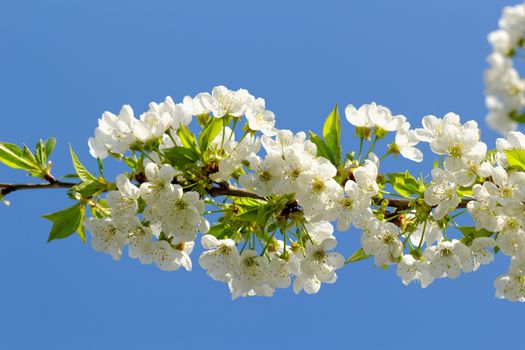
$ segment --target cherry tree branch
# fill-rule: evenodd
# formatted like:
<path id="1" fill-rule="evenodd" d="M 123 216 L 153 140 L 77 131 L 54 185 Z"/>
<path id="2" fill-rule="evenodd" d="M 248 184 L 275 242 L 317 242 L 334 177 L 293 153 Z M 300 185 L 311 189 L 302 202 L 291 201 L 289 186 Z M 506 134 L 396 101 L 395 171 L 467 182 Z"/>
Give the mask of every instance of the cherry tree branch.
<path id="1" fill-rule="evenodd" d="M 49 181 L 46 183 L 18 184 L 0 184 L 0 195 L 5 196 L 8 194 L 19 190 L 42 189 L 65 188 L 70 188 L 78 184 L 76 183 L 65 182 L 57 180 L 51 175 L 45 179 Z M 226 182 L 215 183 L 217 185 L 208 190 L 208 194 L 212 196 L 212 197 L 223 196 L 244 197 L 262 200 L 266 200 L 266 198 L 248 190 L 235 187 Z M 388 202 L 387 207 L 394 208 L 401 210 L 410 209 L 412 200 L 408 199 L 389 198 L 385 198 Z M 457 208 L 465 208 L 470 199 L 462 199 Z"/>
<path id="2" fill-rule="evenodd" d="M 40 189 L 64 188 L 70 188 L 75 185 L 77 185 L 76 183 L 72 183 L 59 181 L 55 179 L 55 181 L 47 183 L 42 183 L 20 184 L 0 184 L 0 193 L 3 197 L 8 194 L 19 190 Z"/>
<path id="3" fill-rule="evenodd" d="M 241 188 L 237 188 L 231 185 L 226 182 L 218 183 L 218 187 L 213 187 L 207 191 L 213 197 L 221 196 L 222 195 L 240 197 L 245 197 L 257 199 L 261 200 L 265 200 L 267 199 L 255 193 Z"/>
<path id="4" fill-rule="evenodd" d="M 389 201 L 388 202 L 388 207 L 397 208 L 395 209 L 402 210 L 409 209 L 411 205 L 410 205 L 412 200 L 406 199 L 388 198 L 384 198 Z M 468 199 L 464 198 L 466 199 L 462 199 L 457 208 L 466 208 L 468 203 L 472 199 Z"/>

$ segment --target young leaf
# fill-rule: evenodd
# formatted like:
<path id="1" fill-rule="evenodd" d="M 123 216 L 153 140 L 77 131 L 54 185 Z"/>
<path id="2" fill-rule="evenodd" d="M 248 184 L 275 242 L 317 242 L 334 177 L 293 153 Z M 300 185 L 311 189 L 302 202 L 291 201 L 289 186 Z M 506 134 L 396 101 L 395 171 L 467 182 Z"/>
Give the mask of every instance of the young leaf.
<path id="1" fill-rule="evenodd" d="M 41 138 L 36 146 L 35 153 L 36 163 L 39 164 L 39 165 L 41 169 L 45 169 L 46 168 L 47 158 L 45 151 L 45 147 L 43 142 Z"/>
<path id="2" fill-rule="evenodd" d="M 231 234 L 233 233 L 231 228 L 227 225 L 223 223 L 218 223 L 218 224 L 211 226 L 207 234 L 213 235 L 214 236 L 219 239 L 230 238 Z"/>
<path id="3" fill-rule="evenodd" d="M 327 118 L 324 124 L 323 131 L 323 136 L 327 145 L 334 157 L 336 162 L 334 165 L 339 165 L 341 159 L 341 155 L 340 132 L 340 116 L 338 110 L 338 105 L 336 104 L 334 108 Z"/>
<path id="4" fill-rule="evenodd" d="M 164 154 L 168 159 L 172 165 L 180 169 L 182 169 L 185 165 L 190 164 L 196 163 L 199 159 L 199 155 L 194 150 L 185 147 L 175 146 L 176 147 L 169 148 L 164 150 Z"/>
<path id="5" fill-rule="evenodd" d="M 238 198 L 237 198 L 233 201 L 234 205 L 244 210 L 249 210 L 254 208 L 258 208 L 266 203 L 264 201 L 257 199 L 245 197 L 240 197 Z"/>
<path id="6" fill-rule="evenodd" d="M 104 177 L 104 171 L 103 173 L 104 167 L 104 166 L 103 162 L 101 158 L 97 158 L 98 165 L 99 171 L 100 176 Z"/>
<path id="7" fill-rule="evenodd" d="M 68 174 L 61 176 L 63 178 L 73 178 L 77 179 L 80 177 L 75 173 L 72 173 Z"/>
<path id="8" fill-rule="evenodd" d="M 190 130 L 187 126 L 181 125 L 177 132 L 182 144 L 187 148 L 193 150 L 195 150 L 195 152 L 199 152 L 201 150 L 198 148 L 197 141 L 195 137 L 195 136 Z"/>
<path id="9" fill-rule="evenodd" d="M 85 206 L 78 204 L 74 205 L 61 211 L 45 215 L 42 217 L 53 222 L 53 225 L 47 242 L 51 242 L 52 240 L 64 238 L 69 236 L 78 230 L 79 226 L 81 226 L 84 218 L 85 212 Z"/>
<path id="10" fill-rule="evenodd" d="M 45 147 L 45 152 L 46 158 L 49 158 L 55 147 L 56 143 L 56 138 L 52 137 L 50 139 L 46 140 L 44 145 Z"/>
<path id="11" fill-rule="evenodd" d="M 458 195 L 462 197 L 466 197 L 471 196 L 473 195 L 473 191 L 472 188 L 460 186 L 457 190 Z"/>
<path id="12" fill-rule="evenodd" d="M 34 166 L 33 170 L 29 170 L 31 176 L 38 177 L 43 177 L 43 176 L 47 171 L 46 167 L 42 165 L 41 159 L 39 155 L 38 154 L 35 156 L 31 151 L 25 144 L 22 153 L 23 151 L 23 157 L 33 164 L 34 164 Z M 37 151 L 38 153 L 38 145 L 37 147 Z"/>
<path id="13" fill-rule="evenodd" d="M 83 206 L 83 212 L 81 220 L 79 225 L 77 229 L 77 233 L 84 244 L 86 243 L 86 237 L 85 228 L 83 224 L 84 219 L 85 215 L 85 209 Z"/>
<path id="14" fill-rule="evenodd" d="M 39 171 L 39 167 L 33 162 L 34 156 L 30 153 L 32 157 L 25 153 L 21 148 L 16 145 L 2 142 L 0 142 L 0 161 L 11 168 L 18 169 L 26 170 L 31 172 L 35 172 Z"/>
<path id="15" fill-rule="evenodd" d="M 76 172 L 81 180 L 86 181 L 97 181 L 97 178 L 90 173 L 82 164 L 73 150 L 71 146 L 70 147 L 70 151 L 72 159 L 73 164 Z"/>
<path id="16" fill-rule="evenodd" d="M 391 173 L 387 174 L 390 183 L 397 193 L 404 197 L 409 197 L 414 194 L 419 194 L 423 193 L 425 189 L 423 184 L 421 183 L 415 178 L 408 172 L 402 173 Z"/>
<path id="17" fill-rule="evenodd" d="M 309 131 L 309 135 L 310 139 L 317 147 L 317 156 L 321 156 L 329 160 L 332 164 L 336 165 L 336 159 L 334 155 L 324 140 L 313 132 Z"/>
<path id="18" fill-rule="evenodd" d="M 250 223 L 257 222 L 258 220 L 258 215 L 261 207 L 254 207 L 256 208 L 249 209 L 243 212 L 239 215 L 237 217 L 238 220 Z"/>
<path id="19" fill-rule="evenodd" d="M 509 150 L 505 150 L 505 153 L 507 157 L 508 164 L 513 168 L 521 171 L 525 171 L 525 150 L 511 149 Z"/>
<path id="20" fill-rule="evenodd" d="M 97 204 L 95 205 L 90 207 L 91 214 L 96 218 L 101 219 L 99 218 L 104 218 L 109 216 L 111 212 L 111 209 L 107 206 L 106 201 L 105 199 L 101 199 L 95 203 Z"/>
<path id="21" fill-rule="evenodd" d="M 370 256 L 365 253 L 363 249 L 364 248 L 361 248 L 359 249 L 347 259 L 346 258 L 345 264 L 351 263 L 366 259 L 370 257 Z"/>
<path id="22" fill-rule="evenodd" d="M 90 181 L 84 181 L 79 184 L 72 187 L 71 190 L 80 194 L 85 198 L 92 197 L 101 193 L 107 190 L 108 190 L 108 184 L 105 184 L 98 181 L 94 181 L 88 180 Z"/>
<path id="23" fill-rule="evenodd" d="M 469 246 L 475 238 L 482 237 L 489 237 L 493 235 L 493 232 L 484 229 L 478 230 L 475 229 L 475 227 L 469 226 L 459 226 L 458 229 L 463 235 L 462 239 L 461 237 L 461 242 Z"/>
<path id="24" fill-rule="evenodd" d="M 210 143 L 220 132 L 222 128 L 222 120 L 219 118 L 211 118 L 207 125 L 203 129 L 198 137 L 198 141 L 200 146 L 201 152 L 205 152 L 208 147 Z"/>
<path id="25" fill-rule="evenodd" d="M 525 123 L 525 113 L 521 113 L 514 111 L 509 114 L 509 117 L 513 120 L 519 123 Z"/>

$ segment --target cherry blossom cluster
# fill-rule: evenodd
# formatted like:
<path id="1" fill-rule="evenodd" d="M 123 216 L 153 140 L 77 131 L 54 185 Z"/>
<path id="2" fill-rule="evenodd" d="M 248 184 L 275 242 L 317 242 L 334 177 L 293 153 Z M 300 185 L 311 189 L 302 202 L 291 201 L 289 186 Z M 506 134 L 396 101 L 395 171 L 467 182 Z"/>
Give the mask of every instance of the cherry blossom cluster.
<path id="1" fill-rule="evenodd" d="M 104 113 L 89 143 L 91 154 L 98 158 L 113 157 L 127 162 L 131 172 L 117 176 L 115 189 L 106 194 L 107 216 L 89 218 L 85 224 L 92 235 L 92 246 L 119 259 L 126 244 L 130 256 L 144 263 L 155 263 L 163 270 L 192 269 L 191 253 L 200 232 L 202 248 L 199 263 L 213 279 L 227 284 L 234 298 L 254 295 L 271 296 L 277 288 L 287 288 L 292 285 L 295 292 L 317 293 L 323 283 L 335 283 L 338 271 L 346 263 L 373 257 L 374 264 L 385 268 L 394 264 L 403 284 L 418 280 L 423 288 L 440 278 L 456 278 L 462 273 L 471 272 L 492 261 L 497 250 L 511 257 L 511 265 L 507 273 L 496 280 L 497 297 L 525 301 L 525 278 L 520 266 L 524 265 L 525 173 L 508 164 L 506 150 L 525 150 L 525 135 L 512 131 L 506 139 L 498 139 L 496 149 L 488 151 L 475 121 L 462 123 L 458 115 L 449 112 L 443 118 L 424 116 L 422 128 L 412 129 L 406 117 L 394 114 L 386 107 L 373 103 L 355 107 L 349 104 L 345 109 L 346 120 L 353 126 L 360 141 L 359 152 L 343 156 L 334 140 L 339 140 L 339 116 L 335 108 L 326 122 L 324 136 L 276 129 L 274 113 L 266 109 L 264 99 L 252 97 L 245 89 L 234 91 L 220 85 L 210 93 L 201 93 L 176 104 L 168 96 L 163 103 L 151 103 L 148 110 L 136 119 L 130 106 L 124 106 L 119 114 Z M 387 156 L 399 156 L 420 163 L 424 155 L 417 145 L 427 143 L 439 160 L 432 170 L 430 179 L 417 179 L 408 173 L 380 173 L 380 161 Z M 361 248 L 346 260 L 334 250 L 337 244 L 334 225 L 340 233 L 355 227 L 359 233 Z M 470 213 L 476 226 L 459 226 L 456 221 L 464 213 Z M 375 153 L 378 142 L 386 140 L 390 134 L 391 141 L 380 158 Z M 201 129 L 197 136 L 189 129 L 195 119 Z M 237 138 L 235 127 L 244 121 L 242 136 Z M 389 194 L 404 197 L 400 206 Z"/>
<path id="2" fill-rule="evenodd" d="M 492 47 L 492 52 L 488 58 L 489 68 L 485 71 L 486 97 L 486 105 L 489 111 L 486 120 L 490 126 L 504 134 L 512 130 L 516 130 L 518 123 L 524 121 L 523 110 L 525 103 L 525 82 L 514 65 L 513 59 L 519 56 L 525 44 L 525 3 L 518 5 L 504 8 L 503 15 L 499 21 L 499 29 L 490 33 L 487 39 Z"/>
<path id="3" fill-rule="evenodd" d="M 454 279 L 492 262 L 497 254 L 510 260 L 508 270 L 494 281 L 497 298 L 525 302 L 525 135 L 515 130 L 520 122 L 525 123 L 525 84 L 513 65 L 513 59 L 525 45 L 525 4 L 505 8 L 497 30 L 488 36 L 493 49 L 485 76 L 489 124 L 505 134 L 491 150 L 481 139 L 480 129 L 475 121 L 462 122 L 458 114 L 448 113 L 442 117 L 424 115 L 421 128 L 413 128 L 406 117 L 376 103 L 345 107 L 344 118 L 354 128 L 359 147 L 345 154 L 349 142 L 341 141 L 341 119 L 337 105 L 326 118 L 321 134 L 277 129 L 275 114 L 267 109 L 265 99 L 253 97 L 246 89 L 232 90 L 220 85 L 211 91 L 185 97 L 178 104 L 169 96 L 161 103 L 151 102 L 146 111 L 137 116 L 129 105 L 123 106 L 118 114 L 104 112 L 88 144 L 91 155 L 98 160 L 99 175 L 93 175 L 70 149 L 75 173 L 63 177 L 76 178 L 78 182 L 62 181 L 51 174 L 52 163 L 48 159 L 54 147 L 54 139 L 39 142 L 34 153 L 27 148 L 0 142 L 0 162 L 46 182 L 38 184 L 0 184 L 0 200 L 15 190 L 40 188 L 66 188 L 75 205 L 44 217 L 54 223 L 48 240 L 64 238 L 76 232 L 85 241 L 85 228 L 91 233 L 91 247 L 119 261 L 126 250 L 130 257 L 167 271 L 192 269 L 192 250 L 199 250 L 198 262 L 211 278 L 227 285 L 233 299 L 249 296 L 271 296 L 279 289 L 292 287 L 295 293 L 316 294 L 322 285 L 336 282 L 339 270 L 345 265 L 370 258 L 376 266 L 387 269 L 391 266 L 405 286 L 414 281 L 424 289 L 438 279 Z M 407 170 L 385 170 L 383 160 L 388 157 L 396 157 L 419 163 L 423 161 L 423 144 L 434 158 L 432 170 L 416 176 Z M 128 166 L 113 182 L 104 177 L 104 163 L 110 157 Z M 339 238 L 359 247 L 346 257 L 336 251 Z"/>

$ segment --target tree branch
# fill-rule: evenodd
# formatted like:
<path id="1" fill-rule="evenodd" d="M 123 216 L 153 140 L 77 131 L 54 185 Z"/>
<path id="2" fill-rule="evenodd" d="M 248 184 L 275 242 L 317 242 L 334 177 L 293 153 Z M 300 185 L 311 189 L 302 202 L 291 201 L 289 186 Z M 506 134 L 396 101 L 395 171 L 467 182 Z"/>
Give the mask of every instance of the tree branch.
<path id="1" fill-rule="evenodd" d="M 384 198 L 388 200 L 388 205 L 386 206 L 390 207 L 395 208 L 399 210 L 404 210 L 409 208 L 409 205 L 411 201 L 412 200 L 406 199 L 388 198 Z M 472 200 L 470 199 L 462 199 L 457 208 L 466 208 L 467 204 Z"/>
<path id="2" fill-rule="evenodd" d="M 226 182 L 218 183 L 218 187 L 213 187 L 207 192 L 213 197 L 218 197 L 216 196 L 226 195 L 238 197 L 245 197 L 257 199 L 262 200 L 266 200 L 266 198 L 260 196 L 255 193 L 241 188 L 237 188 L 231 185 Z"/>
<path id="3" fill-rule="evenodd" d="M 47 183 L 23 184 L 0 184 L 0 193 L 3 197 L 8 194 L 19 190 L 40 189 L 64 188 L 70 188 L 75 185 L 77 185 L 76 183 L 72 183 L 55 180 L 55 181 Z"/>
<path id="4" fill-rule="evenodd" d="M 25 184 L 0 184 L 0 193 L 3 197 L 12 192 L 20 190 L 39 189 L 66 188 L 70 188 L 78 183 L 63 182 L 55 179 L 54 177 L 50 176 L 49 183 Z M 223 196 L 244 197 L 262 200 L 266 200 L 266 198 L 248 190 L 235 187 L 226 182 L 221 182 L 207 191 L 211 197 Z M 409 208 L 412 200 L 408 199 L 388 198 L 384 198 L 388 200 L 388 207 L 395 208 L 398 210 L 404 210 Z M 462 199 L 457 208 L 466 208 L 467 204 L 472 199 Z"/>

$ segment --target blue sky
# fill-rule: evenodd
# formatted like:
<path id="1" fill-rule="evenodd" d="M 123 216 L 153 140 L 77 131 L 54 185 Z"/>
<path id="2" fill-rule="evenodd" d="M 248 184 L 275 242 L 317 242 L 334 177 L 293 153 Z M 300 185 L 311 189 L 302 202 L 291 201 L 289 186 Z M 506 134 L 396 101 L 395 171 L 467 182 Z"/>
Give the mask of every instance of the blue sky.
<path id="1" fill-rule="evenodd" d="M 66 145 L 70 143 L 93 170 L 97 164 L 88 154 L 87 143 L 103 110 L 118 111 L 122 104 L 131 104 L 137 112 L 146 108 L 148 102 L 170 95 L 177 101 L 220 84 L 236 89 L 242 87 L 267 100 L 267 107 L 275 112 L 279 128 L 320 131 L 323 121 L 335 103 L 357 105 L 375 101 L 407 116 L 413 125 L 419 125 L 422 116 L 453 111 L 480 122 L 484 139 L 491 147 L 497 135 L 485 127 L 482 74 L 489 49 L 485 35 L 496 27 L 502 7 L 516 1 L 385 1 L 374 0 L 330 1 L 18 1 L 3 2 L 0 6 L 0 97 L 2 110 L 0 140 L 33 145 L 41 137 L 57 136 L 54 173 L 58 175 L 72 172 Z M 498 262 L 455 280 L 439 280 L 424 291 L 415 285 L 404 287 L 391 268 L 387 271 L 372 267 L 372 261 L 359 262 L 340 271 L 337 284 L 324 286 L 318 296 L 296 295 L 290 290 L 280 291 L 272 298 L 247 298 L 231 302 L 227 287 L 206 277 L 202 269 L 167 273 L 125 258 L 118 263 L 82 244 L 77 237 L 46 244 L 50 224 L 39 216 L 71 205 L 62 191 L 20 192 L 10 196 L 12 207 L 0 206 L 2 249 L 0 256 L 0 349 L 112 349 L 119 348 L 136 349 L 153 346 L 218 349 L 236 347 L 260 349 L 276 346 L 377 349 L 422 346 L 426 349 L 507 347 L 520 344 L 524 306 L 495 299 L 492 281 L 507 268 L 508 261 L 499 255 Z M 358 241 L 358 233 L 352 230 L 338 235 L 342 252 L 348 256 Z M 420 167 L 406 162 L 385 162 L 382 169 L 423 171 L 431 167 L 431 158 Z M 1 165 L 0 182 L 26 182 L 28 178 Z M 343 142 L 346 151 L 357 149 L 351 126 L 345 124 Z M 113 175 L 123 168 L 114 162 L 109 166 Z"/>

